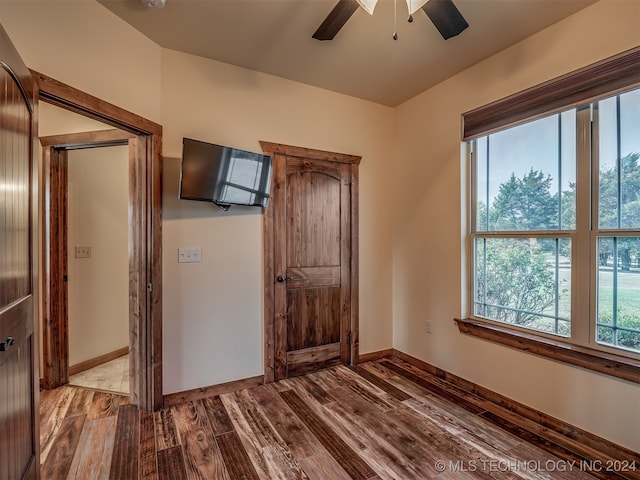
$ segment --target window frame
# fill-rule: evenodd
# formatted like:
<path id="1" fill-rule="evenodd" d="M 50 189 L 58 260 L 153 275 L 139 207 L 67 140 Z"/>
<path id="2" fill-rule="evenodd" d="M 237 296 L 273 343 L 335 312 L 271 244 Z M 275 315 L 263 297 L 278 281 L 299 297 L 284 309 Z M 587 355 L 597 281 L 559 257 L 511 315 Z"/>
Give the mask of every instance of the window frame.
<path id="1" fill-rule="evenodd" d="M 467 286 L 466 293 L 468 318 L 455 318 L 461 332 L 631 381 L 640 384 L 640 353 L 596 343 L 596 315 L 595 311 L 597 264 L 591 263 L 597 248 L 597 238 L 602 235 L 611 236 L 612 230 L 599 228 L 596 221 L 598 196 L 592 176 L 599 166 L 597 155 L 597 138 L 592 145 L 591 132 L 591 103 L 640 86 L 640 46 L 631 50 L 498 101 L 463 114 L 463 140 L 466 144 L 466 159 L 470 158 L 470 141 L 507 128 L 576 107 L 578 116 L 589 116 L 589 123 L 582 119 L 578 123 L 576 152 L 578 160 L 588 158 L 590 165 L 576 167 L 576 227 L 574 231 L 560 230 L 522 232 L 524 237 L 572 238 L 572 308 L 571 337 L 565 337 L 474 316 L 475 238 L 514 236 L 512 232 L 477 232 L 475 214 L 476 206 L 471 203 L 475 198 L 476 171 L 467 160 L 468 206 L 470 214 L 466 215 L 467 235 Z M 625 229 L 613 236 L 640 235 L 640 230 Z M 589 302 L 579 302 L 577 292 L 589 292 Z M 580 149 L 588 149 L 588 157 Z M 592 208 L 578 207 L 581 203 Z M 581 129 L 588 123 L 590 128 Z M 592 147 L 595 154 L 591 159 Z"/>

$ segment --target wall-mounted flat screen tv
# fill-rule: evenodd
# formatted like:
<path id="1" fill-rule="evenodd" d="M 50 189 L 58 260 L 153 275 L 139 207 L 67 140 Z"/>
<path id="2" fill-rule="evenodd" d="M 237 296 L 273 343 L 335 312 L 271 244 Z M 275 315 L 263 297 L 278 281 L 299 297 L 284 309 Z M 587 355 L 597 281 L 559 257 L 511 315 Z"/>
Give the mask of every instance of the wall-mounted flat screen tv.
<path id="1" fill-rule="evenodd" d="M 256 153 L 187 138 L 183 138 L 179 199 L 213 202 L 225 211 L 232 205 L 259 206 L 264 208 L 268 205 L 272 164 L 272 157 Z"/>

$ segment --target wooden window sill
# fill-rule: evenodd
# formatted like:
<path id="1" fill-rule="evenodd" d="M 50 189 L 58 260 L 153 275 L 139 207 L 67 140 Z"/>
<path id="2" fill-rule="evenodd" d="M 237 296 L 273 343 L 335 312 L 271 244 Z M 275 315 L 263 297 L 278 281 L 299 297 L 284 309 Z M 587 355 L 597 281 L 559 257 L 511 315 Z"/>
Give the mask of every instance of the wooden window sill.
<path id="1" fill-rule="evenodd" d="M 548 358 L 609 375 L 635 383 L 640 383 L 640 361 L 626 357 L 585 347 L 575 345 L 559 340 L 551 339 L 524 332 L 516 331 L 512 329 L 491 323 L 469 318 L 456 318 L 455 320 L 461 333 L 470 335 L 515 348 Z"/>

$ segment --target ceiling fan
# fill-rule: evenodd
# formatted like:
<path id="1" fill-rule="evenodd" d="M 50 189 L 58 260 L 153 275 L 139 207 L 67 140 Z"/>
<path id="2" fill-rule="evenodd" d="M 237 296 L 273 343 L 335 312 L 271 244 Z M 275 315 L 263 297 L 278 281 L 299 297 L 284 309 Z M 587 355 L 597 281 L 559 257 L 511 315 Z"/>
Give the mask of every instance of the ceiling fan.
<path id="1" fill-rule="evenodd" d="M 412 14 L 421 8 L 434 24 L 445 40 L 458 35 L 469 26 L 465 19 L 451 0 L 406 0 L 409 10 L 409 23 L 413 20 Z M 336 5 L 313 35 L 313 38 L 320 40 L 332 40 L 357 9 L 359 5 L 371 15 L 378 0 L 339 0 Z"/>

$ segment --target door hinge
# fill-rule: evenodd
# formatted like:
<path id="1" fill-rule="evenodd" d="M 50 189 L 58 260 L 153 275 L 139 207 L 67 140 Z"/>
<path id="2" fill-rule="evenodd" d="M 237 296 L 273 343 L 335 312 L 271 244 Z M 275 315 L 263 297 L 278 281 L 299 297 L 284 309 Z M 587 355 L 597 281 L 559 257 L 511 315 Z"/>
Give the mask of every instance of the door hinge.
<path id="1" fill-rule="evenodd" d="M 152 292 L 152 283 L 147 283 L 146 288 L 148 292 Z"/>
<path id="2" fill-rule="evenodd" d="M 347 342 L 350 346 L 352 343 L 352 333 L 353 332 L 349 331 L 347 337 Z"/>

